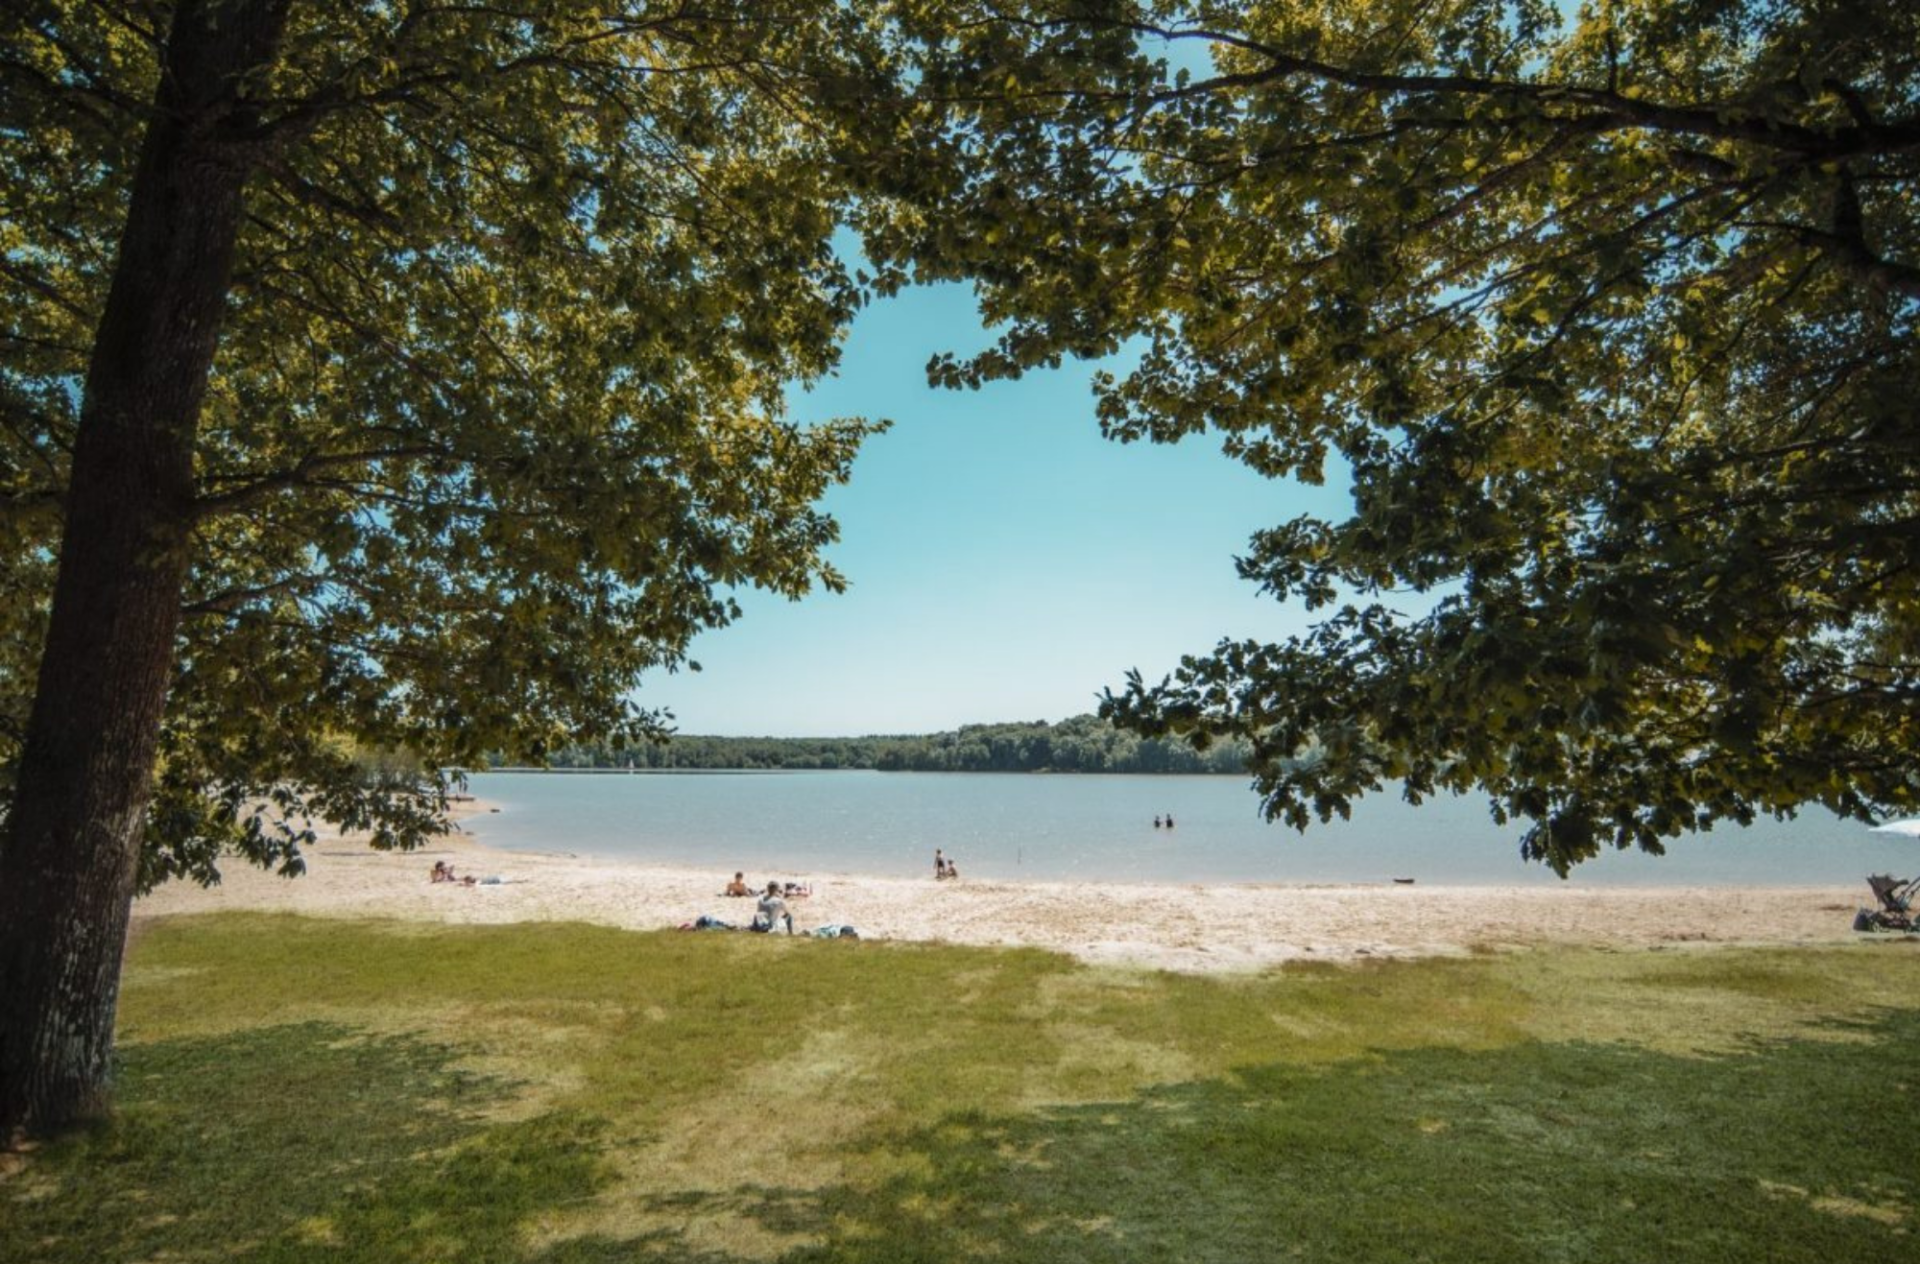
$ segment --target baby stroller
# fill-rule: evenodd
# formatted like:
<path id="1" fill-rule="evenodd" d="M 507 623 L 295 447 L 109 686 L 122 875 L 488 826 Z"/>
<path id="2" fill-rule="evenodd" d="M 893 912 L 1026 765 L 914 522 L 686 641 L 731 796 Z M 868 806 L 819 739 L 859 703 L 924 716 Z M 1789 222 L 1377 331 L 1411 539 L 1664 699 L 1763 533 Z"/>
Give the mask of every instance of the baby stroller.
<path id="1" fill-rule="evenodd" d="M 1885 875 L 1874 875 L 1866 878 L 1880 904 L 1878 909 L 1861 908 L 1857 911 L 1853 926 L 1856 931 L 1882 930 L 1908 932 L 1920 931 L 1920 910 L 1916 910 L 1916 903 L 1920 903 L 1920 875 L 1910 879 L 1900 879 Z"/>

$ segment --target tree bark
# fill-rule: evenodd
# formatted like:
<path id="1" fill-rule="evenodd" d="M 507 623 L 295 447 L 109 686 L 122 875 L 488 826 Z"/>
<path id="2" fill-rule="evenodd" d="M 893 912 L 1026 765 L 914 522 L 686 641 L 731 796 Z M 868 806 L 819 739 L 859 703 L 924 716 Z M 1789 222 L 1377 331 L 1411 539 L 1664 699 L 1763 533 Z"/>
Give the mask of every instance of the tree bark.
<path id="1" fill-rule="evenodd" d="M 12 810 L 0 838 L 0 1146 L 22 1132 L 46 1134 L 106 1110 L 119 976 L 184 585 L 190 562 L 195 434 L 223 318 L 244 188 L 257 142 L 243 78 L 275 57 L 289 0 L 185 0 L 175 9 L 154 106 L 131 187 L 128 215 L 88 371 L 69 484 L 59 570 Z"/>

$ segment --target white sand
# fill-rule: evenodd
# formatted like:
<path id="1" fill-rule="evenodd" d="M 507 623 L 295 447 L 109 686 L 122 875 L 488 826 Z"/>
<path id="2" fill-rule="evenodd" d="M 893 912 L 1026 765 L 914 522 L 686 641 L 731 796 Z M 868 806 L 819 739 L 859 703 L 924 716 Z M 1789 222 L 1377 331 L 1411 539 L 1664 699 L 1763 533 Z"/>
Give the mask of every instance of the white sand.
<path id="1" fill-rule="evenodd" d="M 1568 943 L 1640 946 L 1686 943 L 1825 944 L 1850 942 L 1853 911 L 1870 894 L 1866 887 L 1594 888 L 1573 884 L 1514 887 L 1105 884 L 909 879 L 833 874 L 747 874 L 748 881 L 798 877 L 812 880 L 814 895 L 790 902 L 798 928 L 849 923 L 867 938 L 1042 947 L 1093 961 L 1188 971 L 1242 970 L 1288 961 L 1461 954 L 1473 950 Z M 136 918 L 233 909 L 285 911 L 317 916 L 404 918 L 455 923 L 578 921 L 635 929 L 676 927 L 706 912 L 740 925 L 752 920 L 754 901 L 720 896 L 729 874 L 554 855 L 496 851 L 456 834 L 411 854 L 378 853 L 350 839 L 330 838 L 307 850 L 308 874 L 288 880 L 233 861 L 216 889 L 173 882 L 135 904 Z M 501 876 L 503 884 L 468 887 L 427 881 L 436 859 L 447 859 L 463 874 Z"/>

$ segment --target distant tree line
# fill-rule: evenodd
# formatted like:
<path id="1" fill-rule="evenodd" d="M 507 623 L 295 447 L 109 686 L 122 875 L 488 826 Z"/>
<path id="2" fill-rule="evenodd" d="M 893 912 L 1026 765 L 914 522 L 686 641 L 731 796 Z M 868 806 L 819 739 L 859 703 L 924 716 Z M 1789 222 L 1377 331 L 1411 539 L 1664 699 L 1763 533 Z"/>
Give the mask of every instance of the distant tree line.
<path id="1" fill-rule="evenodd" d="M 783 769 L 798 770 L 869 769 L 886 771 L 1225 774 L 1246 773 L 1248 751 L 1242 743 L 1222 743 L 1200 752 L 1178 739 L 1145 739 L 1117 729 L 1092 715 L 1081 715 L 1053 724 L 1042 721 L 964 726 L 956 731 L 925 735 L 884 735 L 838 738 L 675 736 L 664 743 L 617 749 L 604 745 L 575 746 L 552 755 L 548 765 L 557 769 Z"/>

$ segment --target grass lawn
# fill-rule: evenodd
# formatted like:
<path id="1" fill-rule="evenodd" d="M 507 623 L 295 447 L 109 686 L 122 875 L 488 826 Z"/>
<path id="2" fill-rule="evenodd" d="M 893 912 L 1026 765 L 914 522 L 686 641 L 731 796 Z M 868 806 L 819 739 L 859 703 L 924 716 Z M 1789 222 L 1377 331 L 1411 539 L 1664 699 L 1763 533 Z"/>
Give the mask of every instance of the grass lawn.
<path id="1" fill-rule="evenodd" d="M 1092 1261 L 1820 1261 L 1915 1258 L 1920 1230 L 1920 943 L 1879 940 L 1831 950 L 1560 951 L 1201 978 L 1096 970 L 1044 953 L 541 925 L 466 928 L 223 915 L 147 927 L 131 952 L 121 1003 L 120 1113 L 114 1122 L 14 1158 L 0 1172 L 0 1260 L 115 1264 L 122 1261 Z"/>

